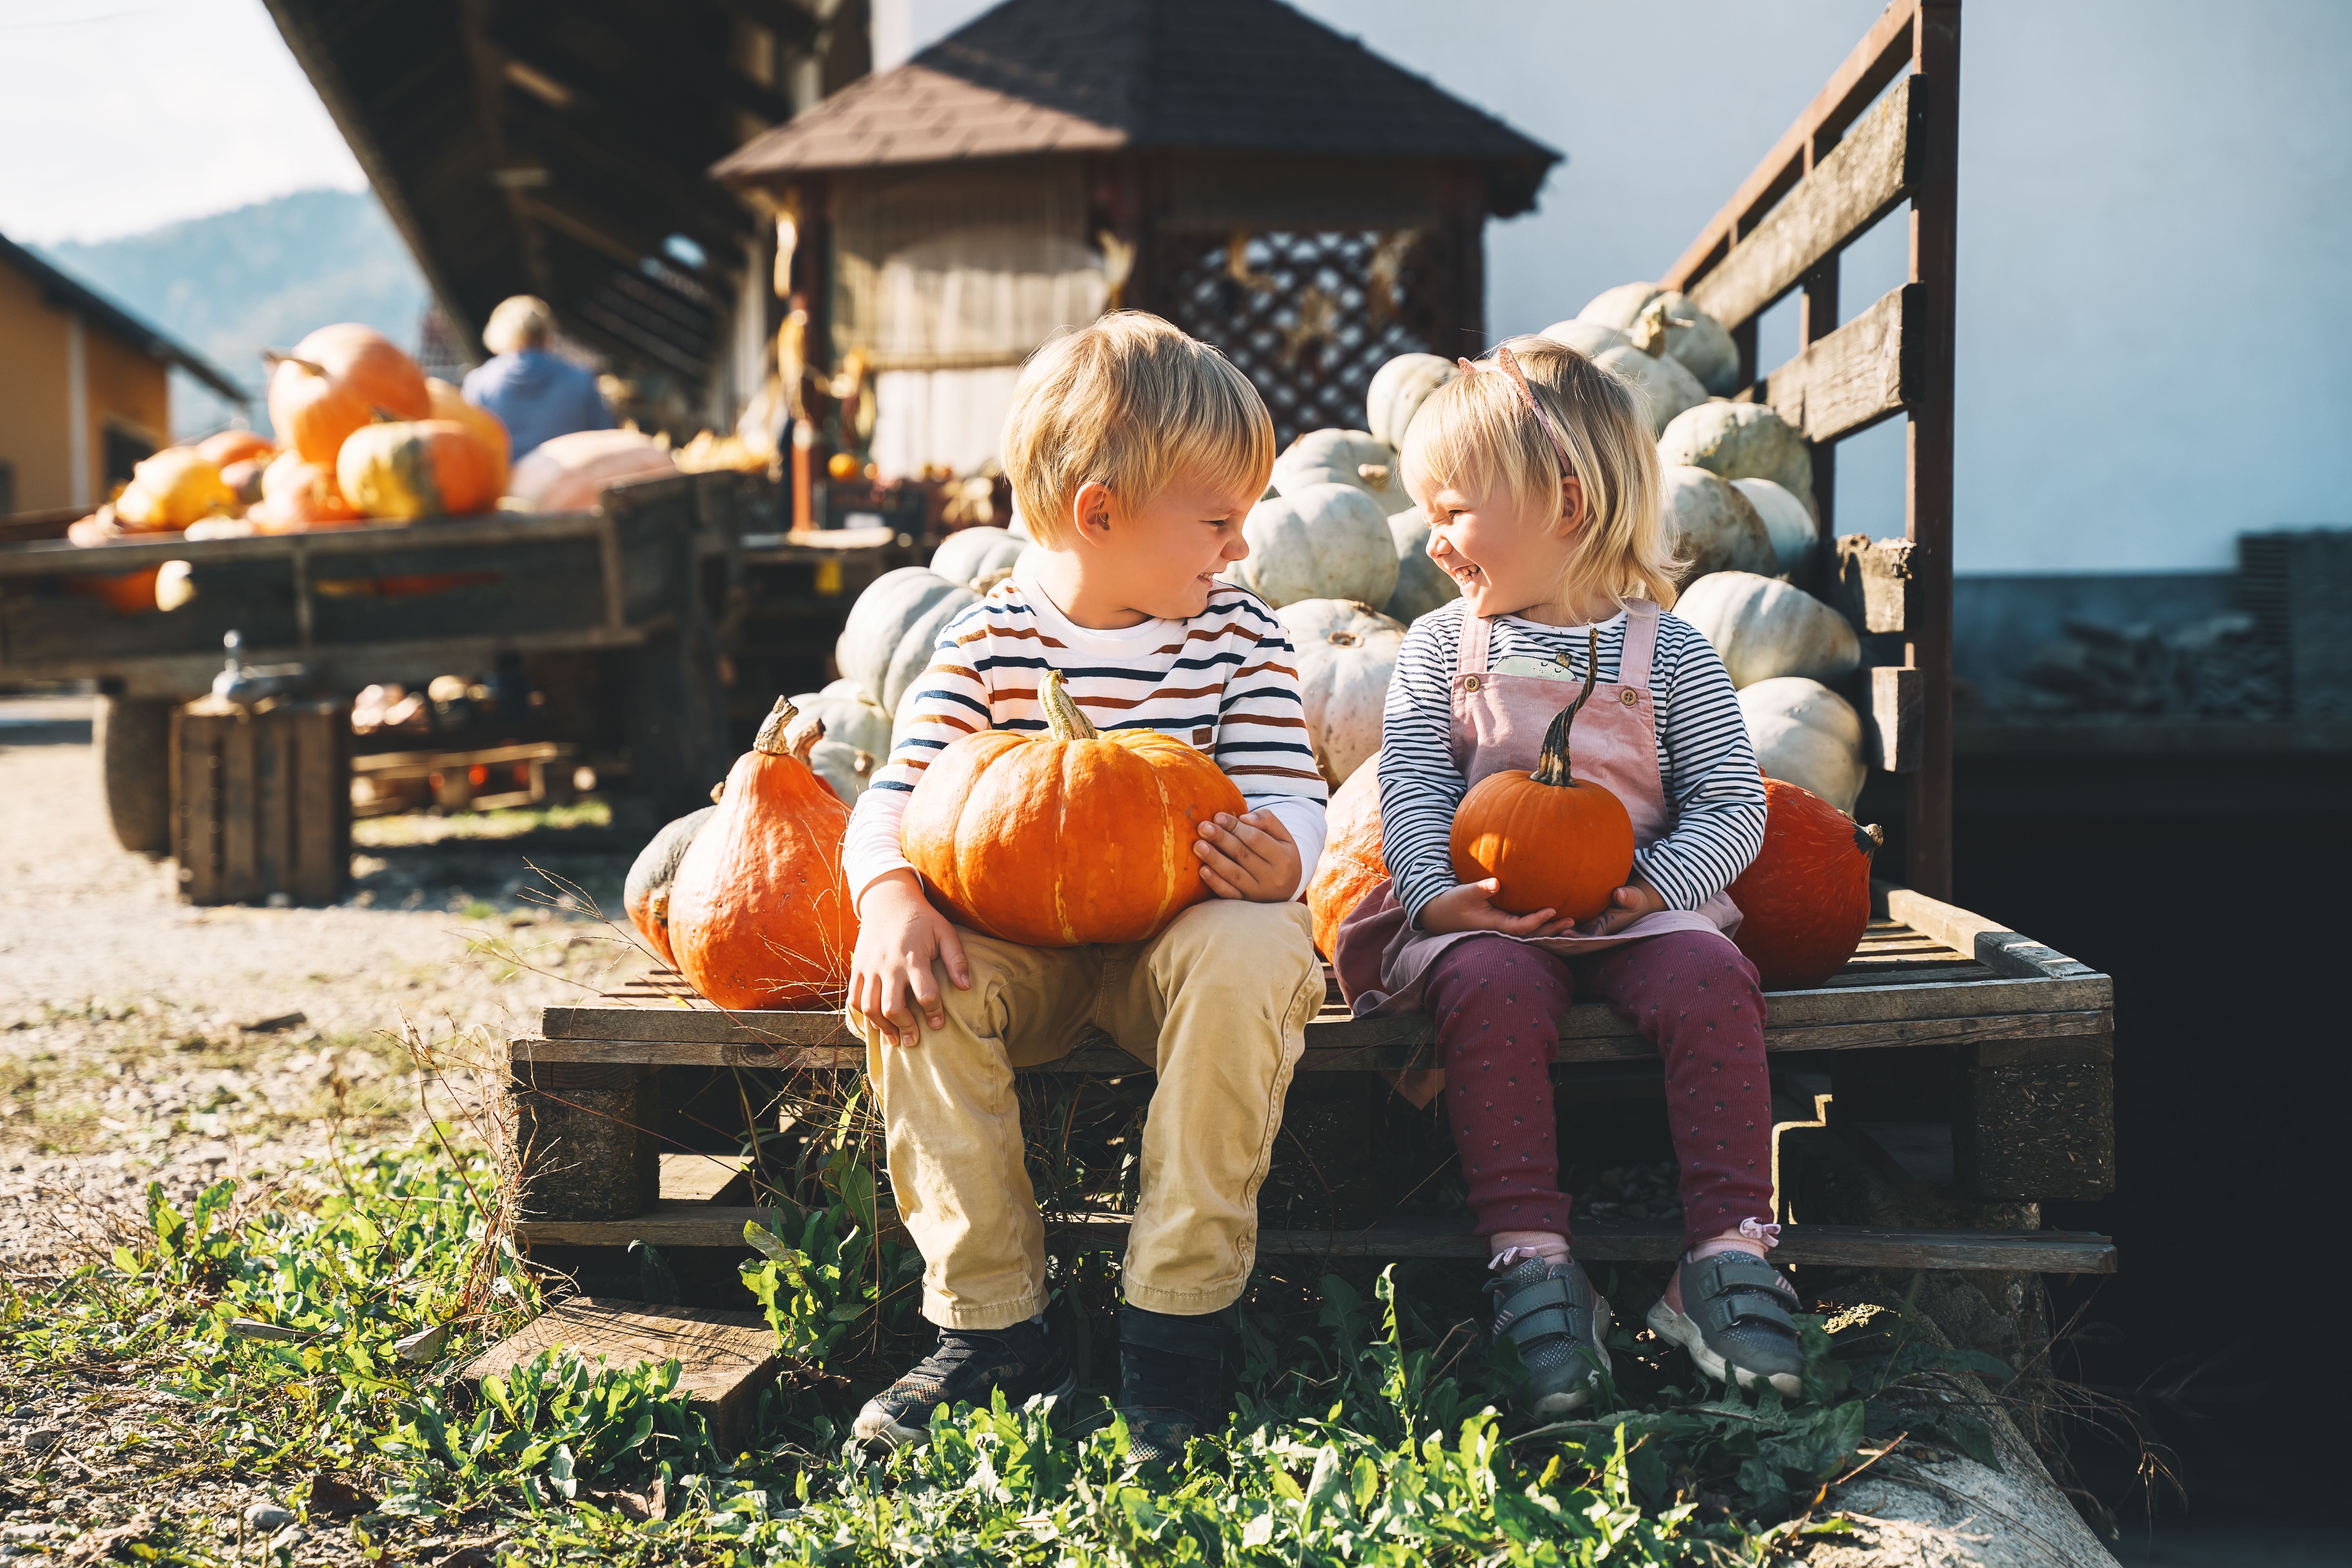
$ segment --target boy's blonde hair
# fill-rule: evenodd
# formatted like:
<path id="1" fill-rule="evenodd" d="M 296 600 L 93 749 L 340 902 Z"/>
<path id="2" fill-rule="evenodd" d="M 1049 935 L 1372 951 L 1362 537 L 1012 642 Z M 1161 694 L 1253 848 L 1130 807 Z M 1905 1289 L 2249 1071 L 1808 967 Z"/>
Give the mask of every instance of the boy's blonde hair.
<path id="1" fill-rule="evenodd" d="M 1661 467 L 1643 392 L 1571 348 L 1539 338 L 1519 338 L 1506 344 L 1550 418 L 1582 488 L 1587 524 L 1563 571 L 1570 598 L 1597 590 L 1622 604 L 1639 596 L 1670 608 L 1676 599 L 1679 568 L 1664 531 Z M 1507 374 L 1482 371 L 1455 377 L 1429 396 L 1409 427 L 1401 458 L 1407 489 L 1423 507 L 1440 488 L 1480 492 L 1498 479 L 1520 509 L 1557 517 L 1563 478 L 1559 457 L 1542 425 Z"/>
<path id="2" fill-rule="evenodd" d="M 1215 488 L 1257 496 L 1268 482 L 1276 454 L 1273 428 L 1263 400 L 1245 376 L 1217 351 L 1153 315 L 1121 310 L 1051 340 L 1029 359 L 1015 384 L 1002 446 L 1017 510 L 1034 538 L 1050 549 L 1067 544 L 1073 497 L 1088 479 L 1102 482 L 1129 509 L 1148 505 L 1181 469 Z"/>

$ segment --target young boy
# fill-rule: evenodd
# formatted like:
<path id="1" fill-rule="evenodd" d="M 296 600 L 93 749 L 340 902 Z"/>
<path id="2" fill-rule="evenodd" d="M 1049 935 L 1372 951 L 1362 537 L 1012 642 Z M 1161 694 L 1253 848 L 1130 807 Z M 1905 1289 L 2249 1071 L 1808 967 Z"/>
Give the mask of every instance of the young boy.
<path id="1" fill-rule="evenodd" d="M 1300 894 L 1323 846 L 1325 790 L 1307 740 L 1291 645 L 1262 601 L 1214 575 L 1247 552 L 1241 524 L 1270 476 L 1275 447 L 1267 411 L 1245 378 L 1213 350 L 1150 315 L 1121 311 L 1055 341 L 1032 358 L 1016 385 L 1003 443 L 1018 508 L 1045 552 L 947 625 L 923 679 L 914 723 L 853 814 L 844 866 L 861 919 L 846 1014 L 864 1039 L 885 1122 L 888 1166 L 901 1216 L 926 1261 L 921 1312 L 940 1330 L 937 1349 L 863 1408 L 856 1436 L 893 1445 L 922 1441 L 940 1404 L 1071 1393 L 1075 1383 L 1066 1332 L 1048 1320 L 1042 1223 L 1025 1168 L 1013 1070 L 1065 1055 L 1091 1023 L 1156 1070 L 1124 1279 L 1120 1404 L 1139 1458 L 1169 1458 L 1223 1415 L 1222 1310 L 1241 1296 L 1254 1264 L 1256 1193 L 1266 1173 L 1287 1086 L 1325 988 Z M 1179 736 L 1216 759 L 1252 809 L 1202 825 L 1195 852 L 1211 893 L 1145 942 L 1060 949 L 1029 948 L 957 927 L 931 905 L 898 849 L 904 804 L 931 758 L 961 735 L 984 728 L 1044 731 L 1038 691 L 1051 668 L 1100 730 L 1147 728 Z"/>

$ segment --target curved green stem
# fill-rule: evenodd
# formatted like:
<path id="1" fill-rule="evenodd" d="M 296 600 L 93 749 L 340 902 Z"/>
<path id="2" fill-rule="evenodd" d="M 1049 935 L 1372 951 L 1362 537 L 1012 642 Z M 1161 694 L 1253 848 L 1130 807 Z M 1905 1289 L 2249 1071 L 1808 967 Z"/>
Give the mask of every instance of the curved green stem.
<path id="1" fill-rule="evenodd" d="M 1099 738 L 1099 731 L 1067 692 L 1064 675 L 1059 670 L 1047 670 L 1041 691 L 1040 698 L 1051 735 L 1058 741 L 1087 740 Z"/>
<path id="2" fill-rule="evenodd" d="M 1558 786 L 1571 784 L 1570 736 L 1575 716 L 1592 694 L 1597 678 L 1597 626 L 1588 626 L 1587 672 L 1579 697 L 1557 714 L 1546 731 L 1538 765 L 1531 775 L 1538 783 Z"/>

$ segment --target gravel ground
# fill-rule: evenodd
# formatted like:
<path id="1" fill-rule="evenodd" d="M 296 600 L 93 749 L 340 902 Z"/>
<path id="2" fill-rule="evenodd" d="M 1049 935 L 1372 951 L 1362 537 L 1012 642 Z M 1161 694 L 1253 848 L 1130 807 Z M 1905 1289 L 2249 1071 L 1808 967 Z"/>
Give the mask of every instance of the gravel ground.
<path id="1" fill-rule="evenodd" d="M 418 1074 L 412 1043 L 449 1062 L 482 1061 L 507 1036 L 530 1029 L 537 1006 L 616 984 L 647 962 L 595 912 L 618 912 L 621 879 L 645 827 L 597 807 L 472 818 L 385 818 L 360 823 L 352 893 L 336 908 L 192 908 L 176 902 L 169 865 L 124 852 L 113 842 L 98 795 L 87 699 L 0 699 L 0 1279 L 35 1286 L 107 1251 L 142 1216 L 149 1181 L 183 1206 L 213 1180 L 278 1171 L 323 1154 L 338 1137 L 395 1142 L 419 1129 L 425 1110 L 448 1115 L 473 1077 Z M 272 1531 L 243 1524 L 246 1510 L 283 1500 L 205 1467 L 170 1439 L 172 1402 L 139 1386 L 135 1369 L 0 1366 L 0 1557 L 38 1550 L 103 1558 L 105 1530 L 160 1508 L 184 1531 L 211 1532 L 223 1556 L 257 1552 Z M 342 1561 L 352 1541 L 337 1528 L 298 1543 L 297 1561 Z M 166 1500 L 155 1490 L 158 1473 L 177 1476 Z"/>

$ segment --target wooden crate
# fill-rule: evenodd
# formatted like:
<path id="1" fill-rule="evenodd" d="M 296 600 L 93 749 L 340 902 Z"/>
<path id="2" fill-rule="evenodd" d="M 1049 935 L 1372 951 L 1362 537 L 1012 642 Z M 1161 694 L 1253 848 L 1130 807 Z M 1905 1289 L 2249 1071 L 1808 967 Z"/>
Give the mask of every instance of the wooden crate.
<path id="1" fill-rule="evenodd" d="M 172 807 L 171 845 L 184 900 L 199 904 L 257 902 L 278 894 L 299 903 L 329 903 L 341 897 L 348 881 L 351 850 L 352 736 L 349 701 L 337 699 L 270 699 L 248 707 L 209 697 L 181 706 L 173 715 L 169 758 Z"/>
<path id="2" fill-rule="evenodd" d="M 1968 1083 L 1936 1133 L 1953 1152 L 1957 1185 L 1974 1197 L 2029 1202 L 2101 1196 L 2114 1183 L 2111 980 L 1996 922 L 1907 890 L 1881 885 L 1879 917 L 1846 969 L 1818 988 L 1769 994 L 1766 1044 L 1778 1067 L 1930 1049 L 1956 1058 Z M 656 977 L 593 1004 L 544 1007 L 539 1033 L 509 1043 L 514 1072 L 522 1079 L 559 1064 L 637 1064 L 862 1072 L 865 1051 L 835 1012 L 718 1010 L 672 978 Z M 1783 1259 L 1840 1266 L 2104 1272 L 2115 1268 L 2114 1246 L 2105 1237 L 2047 1232 L 1892 1230 L 1799 1224 L 1784 1232 Z M 542 1214 L 518 1225 L 522 1240 L 548 1245 L 740 1247 L 746 1219 L 765 1219 L 772 1210 L 668 1199 L 625 1219 Z M 1334 993 L 1308 1028 L 1300 1075 L 1396 1070 L 1435 1065 L 1429 1023 L 1422 1016 L 1354 1020 Z M 1401 1217 L 1361 1228 L 1261 1233 L 1260 1253 L 1384 1257 L 1473 1256 L 1480 1244 L 1467 1232 Z M 1560 1020 L 1557 1075 L 1571 1087 L 1581 1074 L 1655 1068 L 1656 1048 L 1602 1005 L 1579 1003 Z M 1664 1261 L 1679 1248 L 1677 1226 L 1579 1223 L 1579 1253 L 1595 1260 Z M 1140 1075 L 1150 1068 L 1097 1030 L 1065 1057 L 1027 1070 L 1039 1074 Z M 1125 1242 L 1125 1217 L 1100 1214 L 1048 1215 L 1054 1245 L 1116 1247 Z M 2046 1113 L 2056 1097 L 2065 1098 L 2068 1115 Z"/>

